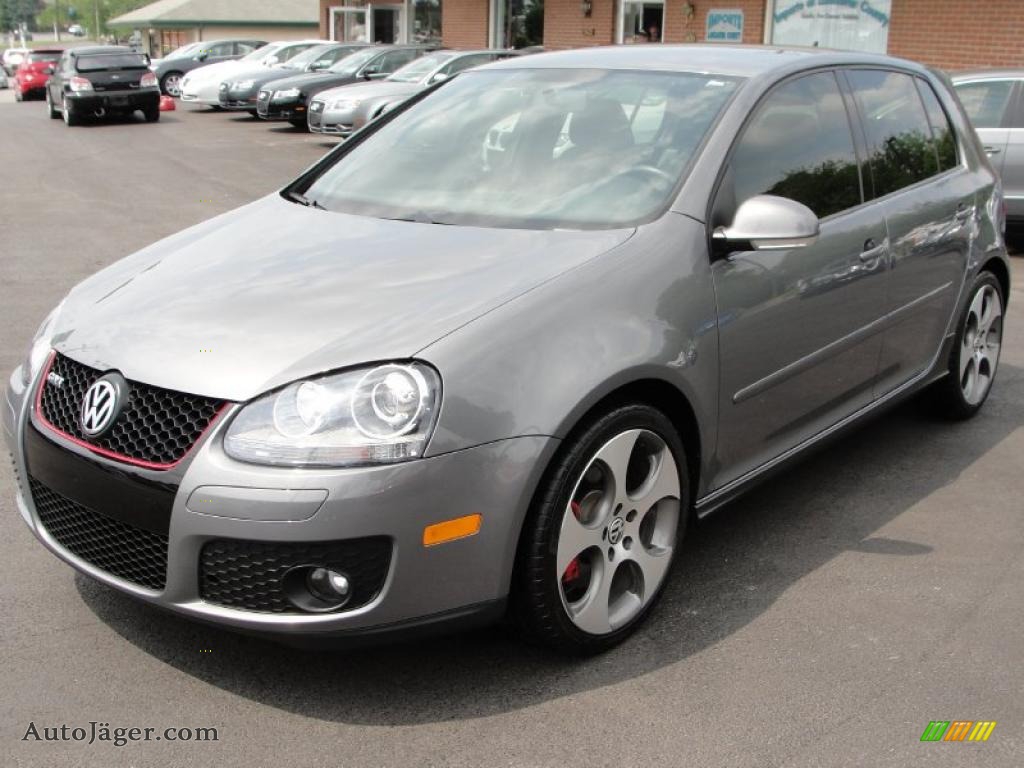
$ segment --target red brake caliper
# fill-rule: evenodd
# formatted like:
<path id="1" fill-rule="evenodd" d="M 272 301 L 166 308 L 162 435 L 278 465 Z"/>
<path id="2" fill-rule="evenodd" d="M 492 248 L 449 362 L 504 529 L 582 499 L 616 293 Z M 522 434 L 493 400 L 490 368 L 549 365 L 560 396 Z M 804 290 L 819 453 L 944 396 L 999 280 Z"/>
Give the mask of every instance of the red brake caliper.
<path id="1" fill-rule="evenodd" d="M 580 576 L 580 565 L 578 557 L 574 557 L 568 564 L 562 577 L 563 584 L 570 584 Z M 569 506 L 575 517 L 579 520 L 581 512 L 580 506 L 578 502 L 572 501 Z"/>

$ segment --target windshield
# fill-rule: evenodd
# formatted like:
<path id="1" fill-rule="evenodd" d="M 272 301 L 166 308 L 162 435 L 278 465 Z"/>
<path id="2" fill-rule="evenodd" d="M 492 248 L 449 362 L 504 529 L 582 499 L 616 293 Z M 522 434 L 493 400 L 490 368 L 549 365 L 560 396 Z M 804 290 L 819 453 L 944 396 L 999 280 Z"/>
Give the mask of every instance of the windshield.
<path id="1" fill-rule="evenodd" d="M 333 49 L 334 45 L 319 45 L 305 50 L 288 60 L 284 67 L 291 69 L 302 69 L 315 61 L 325 53 Z"/>
<path id="2" fill-rule="evenodd" d="M 453 53 L 438 53 L 426 55 L 407 64 L 393 73 L 388 79 L 394 81 L 414 83 L 418 82 L 438 67 L 453 57 Z"/>
<path id="3" fill-rule="evenodd" d="M 82 56 L 78 57 L 76 66 L 77 72 L 84 72 L 120 69 L 148 68 L 148 58 L 145 54 L 129 53 L 117 53 L 113 54 L 102 54 Z"/>
<path id="4" fill-rule="evenodd" d="M 279 43 L 277 44 L 271 43 L 256 49 L 237 61 L 244 62 L 259 62 L 264 58 L 272 53 L 283 45 Z"/>
<path id="5" fill-rule="evenodd" d="M 339 157 L 299 192 L 328 210 L 402 220 L 520 228 L 605 228 L 634 225 L 655 216 L 666 207 L 696 150 L 739 81 L 733 78 L 702 74 L 571 69 L 512 69 L 467 72 L 399 115 Z"/>
<path id="6" fill-rule="evenodd" d="M 60 59 L 62 52 L 60 51 L 45 51 L 41 52 L 33 52 L 29 54 L 28 59 L 31 63 L 46 62 L 54 62 Z"/>
<path id="7" fill-rule="evenodd" d="M 201 42 L 192 43 L 179 47 L 168 54 L 163 58 L 168 59 L 184 58 L 189 56 L 203 45 L 202 41 Z"/>
<path id="8" fill-rule="evenodd" d="M 380 49 L 369 48 L 364 50 L 358 51 L 331 66 L 327 71 L 334 73 L 354 75 L 364 64 L 380 53 Z"/>

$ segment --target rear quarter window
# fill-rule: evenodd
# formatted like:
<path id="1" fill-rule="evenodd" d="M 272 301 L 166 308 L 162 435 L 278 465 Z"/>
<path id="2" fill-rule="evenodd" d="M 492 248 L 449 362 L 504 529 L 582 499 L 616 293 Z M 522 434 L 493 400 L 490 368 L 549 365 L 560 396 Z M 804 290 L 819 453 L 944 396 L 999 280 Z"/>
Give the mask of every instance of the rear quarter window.
<path id="1" fill-rule="evenodd" d="M 970 120 L 975 128 L 996 128 L 1002 126 L 1005 113 L 1009 105 L 1014 83 L 1012 80 L 993 80 L 989 81 L 963 83 L 955 86 L 958 95 Z"/>
<path id="2" fill-rule="evenodd" d="M 934 144 L 939 163 L 939 169 L 943 171 L 951 169 L 958 164 L 956 135 L 947 115 L 931 86 L 926 82 L 918 80 L 917 84 L 932 130 Z"/>

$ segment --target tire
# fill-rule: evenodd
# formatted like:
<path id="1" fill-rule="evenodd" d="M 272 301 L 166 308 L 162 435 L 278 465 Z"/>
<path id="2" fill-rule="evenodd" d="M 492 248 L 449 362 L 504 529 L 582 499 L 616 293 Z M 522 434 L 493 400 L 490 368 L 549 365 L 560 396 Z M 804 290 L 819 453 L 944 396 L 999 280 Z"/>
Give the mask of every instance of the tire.
<path id="1" fill-rule="evenodd" d="M 1005 300 L 1000 282 L 991 272 L 983 271 L 978 274 L 971 287 L 968 300 L 958 322 L 956 334 L 948 363 L 948 374 L 933 386 L 933 404 L 942 415 L 953 420 L 964 420 L 973 417 L 984 405 L 997 372 L 1001 345 Z"/>
<path id="2" fill-rule="evenodd" d="M 180 91 L 181 81 L 183 77 L 183 72 L 173 71 L 165 74 L 160 81 L 160 89 L 162 93 L 176 98 L 180 97 Z"/>
<path id="3" fill-rule="evenodd" d="M 569 654 L 588 655 L 604 651 L 623 641 L 641 623 L 660 595 L 683 537 L 690 510 L 690 487 L 684 445 L 670 420 L 658 410 L 641 403 L 619 407 L 589 422 L 565 443 L 544 476 L 524 525 L 519 544 L 511 600 L 515 619 L 526 640 Z"/>
<path id="4" fill-rule="evenodd" d="M 61 106 L 61 113 L 66 126 L 71 127 L 77 126 L 81 124 L 81 118 L 71 109 L 66 100 L 66 98 L 62 97 Z"/>
<path id="5" fill-rule="evenodd" d="M 20 103 L 24 101 L 24 97 L 19 87 L 18 88 L 16 84 L 15 89 L 15 101 Z"/>
<path id="6" fill-rule="evenodd" d="M 159 121 L 160 117 L 160 112 L 159 107 L 154 107 L 154 108 L 143 110 L 143 112 L 146 122 L 150 123 L 154 123 Z"/>
<path id="7" fill-rule="evenodd" d="M 61 113 L 59 109 L 55 108 L 49 88 L 47 88 L 45 92 L 45 97 L 48 114 L 51 119 L 61 119 Z"/>
<path id="8" fill-rule="evenodd" d="M 308 127 L 306 119 L 300 120 L 289 120 L 289 122 L 294 128 L 307 131 Z"/>

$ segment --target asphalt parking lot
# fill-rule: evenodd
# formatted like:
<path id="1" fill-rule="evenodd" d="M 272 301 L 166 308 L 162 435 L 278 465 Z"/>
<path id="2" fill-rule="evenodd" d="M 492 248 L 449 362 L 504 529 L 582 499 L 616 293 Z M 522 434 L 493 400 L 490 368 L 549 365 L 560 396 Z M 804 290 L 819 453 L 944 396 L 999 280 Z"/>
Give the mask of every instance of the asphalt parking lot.
<path id="1" fill-rule="evenodd" d="M 1019 766 L 1024 749 L 1024 319 L 1024 259 L 1017 258 L 1000 373 L 986 409 L 971 423 L 943 424 L 912 401 L 869 423 L 693 529 L 658 610 L 629 642 L 604 656 L 584 661 L 562 659 L 523 645 L 500 628 L 405 645 L 332 653 L 299 651 L 199 626 L 160 613 L 75 574 L 38 545 L 19 518 L 7 463 L 0 472 L 0 620 L 3 763 L 22 766 L 215 765 L 450 766 Z M 42 102 L 16 104 L 9 91 L 0 92 L 0 171 L 5 217 L 0 227 L 0 367 L 6 375 L 19 361 L 38 323 L 71 286 L 92 272 L 163 236 L 267 194 L 322 155 L 335 142 L 237 115 L 181 107 L 151 126 L 138 121 L 70 129 L 46 116 Z M 23 739 L 28 727 L 88 726 L 90 720 L 122 727 L 215 727 L 217 742 L 46 743 Z M 986 743 L 921 743 L 920 735 L 931 720 L 993 720 L 999 723 Z"/>

